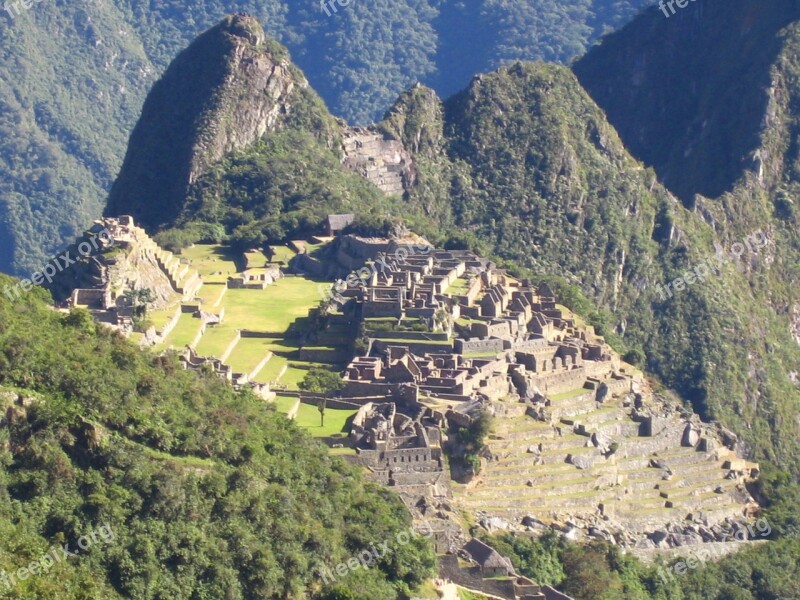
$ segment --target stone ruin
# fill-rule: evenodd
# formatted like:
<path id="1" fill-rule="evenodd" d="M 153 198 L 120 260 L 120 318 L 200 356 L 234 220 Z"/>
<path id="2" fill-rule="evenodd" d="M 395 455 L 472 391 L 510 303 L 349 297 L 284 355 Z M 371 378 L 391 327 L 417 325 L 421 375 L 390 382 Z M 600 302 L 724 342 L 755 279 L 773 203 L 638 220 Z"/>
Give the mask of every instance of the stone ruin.
<path id="1" fill-rule="evenodd" d="M 343 131 L 344 167 L 360 175 L 375 185 L 388 195 L 403 195 L 407 189 L 411 188 L 416 180 L 416 168 L 411 155 L 404 147 L 401 141 L 391 139 L 374 129 L 360 128 L 350 128 Z"/>
<path id="2" fill-rule="evenodd" d="M 724 540 L 725 523 L 743 522 L 759 510 L 746 488 L 759 466 L 739 457 L 736 437 L 655 395 L 640 372 L 623 361 L 594 330 L 558 304 L 551 287 L 517 279 L 471 252 L 434 250 L 399 253 L 390 241 L 372 240 L 370 247 L 380 249 L 364 260 L 370 275 L 341 289 L 341 310 L 359 322 L 369 341 L 367 355 L 355 357 L 345 369 L 343 397 L 349 401 L 370 406 L 353 432 L 360 458 L 377 480 L 396 488 L 414 472 L 430 487 L 404 497 L 417 518 L 434 521 L 434 528 L 452 524 L 455 506 L 473 513 L 487 529 L 534 533 L 553 528 L 575 539 L 592 537 L 606 540 L 636 552 Z M 478 405 L 496 414 L 496 427 L 482 460 L 482 471 L 456 496 L 431 490 L 428 452 L 434 425 L 446 431 L 450 424 L 468 424 L 470 409 Z M 361 241 L 342 235 L 337 256 L 351 267 L 367 254 Z M 427 324 L 426 331 L 379 327 L 377 323 L 402 323 L 410 320 Z M 415 445 L 394 454 L 390 441 L 402 431 Z M 444 528 L 450 552 L 463 540 L 455 530 Z M 375 407 L 394 406 L 393 413 L 375 412 Z"/>
<path id="3" fill-rule="evenodd" d="M 204 357 L 197 354 L 193 347 L 187 345 L 180 357 L 185 369 L 197 371 L 209 370 L 219 377 L 229 382 L 238 390 L 247 388 L 264 400 L 271 401 L 275 399 L 276 395 L 268 384 L 262 384 L 252 381 L 247 374 L 241 373 L 234 373 L 231 367 L 219 359 L 212 357 Z"/>
<path id="4" fill-rule="evenodd" d="M 377 481 L 389 486 L 420 485 L 435 485 L 445 478 L 445 466 L 439 426 L 429 420 L 415 419 L 398 412 L 395 403 L 374 404 L 370 402 L 361 408 L 354 418 L 350 435 L 358 456 L 358 462 L 369 469 Z"/>
<path id="5" fill-rule="evenodd" d="M 129 305 L 125 297 L 127 292 L 149 289 L 155 298 L 150 307 L 155 310 L 168 307 L 178 301 L 191 301 L 202 285 L 202 278 L 185 262 L 159 247 L 142 228 L 136 226 L 131 216 L 121 216 L 116 218 L 103 218 L 97 220 L 76 245 L 87 236 L 95 236 L 104 230 L 108 231 L 113 242 L 102 247 L 96 252 L 81 261 L 80 265 L 61 274 L 62 280 L 56 282 L 62 287 L 71 290 L 64 307 L 78 307 L 88 309 L 96 320 L 127 334 L 132 332 L 133 307 Z"/>

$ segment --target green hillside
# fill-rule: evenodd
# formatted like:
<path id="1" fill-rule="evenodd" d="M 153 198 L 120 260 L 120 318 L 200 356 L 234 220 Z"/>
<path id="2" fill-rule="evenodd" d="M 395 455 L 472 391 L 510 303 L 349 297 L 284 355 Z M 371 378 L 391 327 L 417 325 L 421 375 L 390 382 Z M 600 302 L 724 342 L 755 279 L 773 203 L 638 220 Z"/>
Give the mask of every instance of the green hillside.
<path id="1" fill-rule="evenodd" d="M 79 538 L 108 525 L 114 541 L 100 541 L 84 554 L 54 567 L 47 576 L 28 577 L 0 590 L 0 597 L 33 599 L 188 598 L 335 598 L 335 584 L 325 590 L 317 569 L 334 567 L 378 539 L 388 539 L 410 526 L 410 518 L 399 499 L 363 482 L 358 474 L 257 398 L 237 392 L 213 375 L 199 376 L 182 370 L 174 354 L 157 358 L 93 324 L 87 313 L 60 314 L 47 307 L 43 293 L 33 292 L 13 304 L 0 297 L 0 398 L 5 416 L 0 425 L 2 468 L 0 472 L 0 509 L 3 534 L 0 543 L 0 570 L 12 573 L 38 559 L 53 545 L 78 549 Z M 431 550 L 421 540 L 394 549 L 372 569 L 355 573 L 344 585 L 359 591 L 351 599 L 394 598 L 419 584 L 433 572 Z"/>

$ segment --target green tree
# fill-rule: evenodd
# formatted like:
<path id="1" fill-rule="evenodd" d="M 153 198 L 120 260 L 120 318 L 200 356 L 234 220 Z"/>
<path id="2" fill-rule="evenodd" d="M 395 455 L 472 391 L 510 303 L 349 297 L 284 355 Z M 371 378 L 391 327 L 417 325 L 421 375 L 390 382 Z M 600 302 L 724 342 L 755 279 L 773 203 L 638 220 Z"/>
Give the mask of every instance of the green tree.
<path id="1" fill-rule="evenodd" d="M 305 391 L 328 395 L 334 394 L 342 389 L 344 384 L 341 378 L 338 374 L 326 369 L 320 368 L 311 368 L 299 385 L 300 389 Z M 324 406 L 320 411 L 324 411 Z"/>

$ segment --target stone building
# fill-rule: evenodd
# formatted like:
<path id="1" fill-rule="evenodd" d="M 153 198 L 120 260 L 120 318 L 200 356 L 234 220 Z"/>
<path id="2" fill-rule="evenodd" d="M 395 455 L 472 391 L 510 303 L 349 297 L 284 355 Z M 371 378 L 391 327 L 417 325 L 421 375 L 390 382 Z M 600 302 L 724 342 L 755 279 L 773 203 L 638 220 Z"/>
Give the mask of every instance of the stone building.
<path id="1" fill-rule="evenodd" d="M 465 545 L 463 549 L 472 559 L 479 566 L 482 576 L 486 578 L 511 576 L 515 574 L 514 568 L 510 560 L 504 557 L 491 547 L 477 539 L 472 539 Z"/>
<path id="2" fill-rule="evenodd" d="M 397 406 L 393 403 L 374 404 L 369 402 L 361 408 L 354 419 L 351 431 L 351 440 L 357 452 L 358 462 L 370 469 L 375 479 L 389 486 L 416 485 L 435 483 L 444 475 L 445 467 L 442 451 L 440 429 L 435 426 L 427 426 L 419 419 L 414 419 L 397 411 Z"/>

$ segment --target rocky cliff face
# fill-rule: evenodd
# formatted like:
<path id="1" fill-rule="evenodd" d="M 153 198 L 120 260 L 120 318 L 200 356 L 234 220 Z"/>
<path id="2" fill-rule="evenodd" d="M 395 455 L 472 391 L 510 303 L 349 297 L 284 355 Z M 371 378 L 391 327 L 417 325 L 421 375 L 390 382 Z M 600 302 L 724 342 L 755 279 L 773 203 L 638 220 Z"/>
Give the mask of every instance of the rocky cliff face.
<path id="1" fill-rule="evenodd" d="M 655 6 L 622 30 L 610 36 L 575 64 L 574 69 L 582 84 L 603 109 L 633 154 L 655 168 L 661 179 L 689 205 L 695 193 L 715 198 L 732 189 L 745 170 L 763 177 L 764 157 L 759 150 L 760 135 L 774 122 L 769 109 L 776 91 L 773 68 L 785 46 L 787 26 L 800 17 L 800 4 L 794 0 L 699 0 L 667 17 Z"/>
<path id="2" fill-rule="evenodd" d="M 168 223 L 178 214 L 190 185 L 214 163 L 231 151 L 248 146 L 265 134 L 286 124 L 302 97 L 300 91 L 308 87 L 307 80 L 295 69 L 291 68 L 287 52 L 266 37 L 258 21 L 251 17 L 232 16 L 200 37 L 176 59 L 148 96 L 140 119 L 132 135 L 124 164 L 110 195 L 106 211 L 108 215 L 135 214 L 144 226 L 155 227 Z"/>

